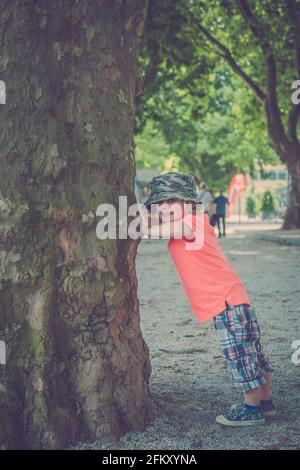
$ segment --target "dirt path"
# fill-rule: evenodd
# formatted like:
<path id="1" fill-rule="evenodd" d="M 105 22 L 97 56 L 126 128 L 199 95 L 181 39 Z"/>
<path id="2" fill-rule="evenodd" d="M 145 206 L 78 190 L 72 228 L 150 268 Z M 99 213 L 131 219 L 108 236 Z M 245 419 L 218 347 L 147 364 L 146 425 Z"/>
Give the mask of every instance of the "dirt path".
<path id="1" fill-rule="evenodd" d="M 193 315 L 183 294 L 177 272 L 167 251 L 165 240 L 142 241 L 139 247 L 137 262 L 142 333 L 150 349 L 152 367 L 151 388 L 159 406 L 156 421 L 144 433 L 128 433 L 122 440 L 128 449 L 233 449 L 300 448 L 300 366 L 295 366 L 291 360 L 293 340 L 300 340 L 300 248 L 284 246 L 254 239 L 245 231 L 232 233 L 220 242 L 223 250 L 244 282 L 262 325 L 262 340 L 274 368 L 274 394 L 280 415 L 261 427 L 244 429 L 223 428 L 215 423 L 215 415 L 224 411 L 229 404 L 240 401 L 240 394 L 233 388 L 219 352 L 216 334 L 210 322 L 201 325 Z"/>
<path id="2" fill-rule="evenodd" d="M 137 260 L 142 331 L 150 351 L 152 367 L 151 387 L 157 408 L 155 422 L 143 432 L 129 432 L 121 440 L 125 449 L 183 449 L 300 449 L 300 366 L 295 366 L 291 360 L 293 340 L 300 340 L 300 248 L 253 239 L 246 225 L 244 231 L 236 231 L 239 227 L 232 226 L 228 231 L 229 237 L 220 241 L 223 250 L 244 282 L 261 323 L 263 343 L 274 368 L 274 395 L 279 411 L 278 417 L 257 428 L 223 428 L 215 423 L 215 416 L 225 411 L 228 405 L 241 401 L 241 396 L 232 385 L 220 355 L 216 334 L 210 321 L 202 326 L 194 316 L 183 293 L 178 276 L 166 247 L 166 240 L 143 240 L 139 246 Z M 113 447 L 97 442 L 91 448 L 108 449 Z"/>

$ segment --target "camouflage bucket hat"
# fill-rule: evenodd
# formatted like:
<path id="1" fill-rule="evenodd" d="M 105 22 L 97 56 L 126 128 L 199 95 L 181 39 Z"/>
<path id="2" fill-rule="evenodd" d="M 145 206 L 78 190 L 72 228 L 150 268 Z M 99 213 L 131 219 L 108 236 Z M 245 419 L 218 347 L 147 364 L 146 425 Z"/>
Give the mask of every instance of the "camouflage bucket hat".
<path id="1" fill-rule="evenodd" d="M 192 175 L 178 172 L 170 172 L 154 177 L 149 184 L 151 192 L 144 204 L 146 206 L 166 200 L 175 199 L 180 199 L 180 200 L 197 202 L 197 195 L 195 179 Z"/>

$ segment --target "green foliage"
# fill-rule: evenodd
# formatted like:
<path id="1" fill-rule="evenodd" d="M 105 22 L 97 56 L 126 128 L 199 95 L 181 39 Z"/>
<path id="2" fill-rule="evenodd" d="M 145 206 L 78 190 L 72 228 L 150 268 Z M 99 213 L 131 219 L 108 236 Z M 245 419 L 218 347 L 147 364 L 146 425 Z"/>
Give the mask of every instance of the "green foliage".
<path id="1" fill-rule="evenodd" d="M 193 97 L 193 114 L 199 114 L 205 105 L 205 87 L 208 72 L 212 70 L 219 60 L 211 53 L 206 54 L 203 49 L 201 54 L 198 42 L 194 42 L 191 29 L 188 24 L 186 13 L 182 8 L 182 0 L 151 0 L 149 4 L 142 46 L 142 53 L 140 57 L 140 69 L 142 73 L 144 85 L 143 92 L 140 96 L 137 103 L 137 132 L 141 130 L 148 118 L 160 121 L 161 115 L 160 106 L 170 102 L 169 98 L 173 96 L 174 92 L 179 89 L 184 91 L 186 95 Z"/>
<path id="2" fill-rule="evenodd" d="M 275 208 L 274 199 L 271 191 L 268 190 L 263 193 L 261 204 L 261 211 L 263 218 L 267 218 L 275 214 Z"/>
<path id="3" fill-rule="evenodd" d="M 211 189 L 216 190 L 222 186 L 226 187 L 234 174 L 239 171 L 247 172 L 254 162 L 277 162 L 278 158 L 272 148 L 266 135 L 263 120 L 253 121 L 243 114 L 243 104 L 251 102 L 251 94 L 246 90 L 240 88 L 237 79 L 232 78 L 226 66 L 211 74 L 207 86 L 209 97 L 209 108 L 203 115 L 201 119 L 193 117 L 193 98 L 182 89 L 167 89 L 167 84 L 164 91 L 154 95 L 148 101 L 148 106 L 152 105 L 157 115 L 149 119 L 146 124 L 136 138 L 138 166 L 162 168 L 164 160 L 170 158 L 170 155 L 177 155 L 179 159 L 179 169 L 193 174 L 201 180 L 205 180 Z"/>
<path id="4" fill-rule="evenodd" d="M 250 89 L 232 71 L 216 50 L 205 38 L 190 19 L 192 14 L 230 49 L 241 66 L 263 87 L 265 83 L 264 63 L 261 52 L 233 1 L 211 0 L 207 9 L 207 2 L 192 0 L 151 0 L 145 30 L 140 65 L 144 79 L 144 91 L 138 98 L 136 126 L 137 161 L 139 166 L 164 168 L 164 160 L 176 157 L 178 169 L 191 173 L 208 184 L 212 190 L 228 184 L 234 173 L 238 171 L 251 171 L 255 163 L 278 163 L 278 157 L 274 151 L 269 139 L 263 110 Z M 269 1 L 262 1 L 262 7 L 256 6 L 270 30 L 272 39 L 283 18 L 282 8 L 277 8 Z M 286 91 L 281 105 L 287 109 L 287 99 L 291 92 L 287 74 L 291 72 L 292 63 L 279 47 L 280 60 L 287 69 L 282 76 L 284 84 L 278 89 Z M 263 12 L 271 12 L 276 15 L 275 26 Z M 277 41 L 288 41 L 287 29 L 284 25 L 284 35 Z"/>
<path id="5" fill-rule="evenodd" d="M 237 63 L 250 78 L 266 93 L 266 71 L 265 60 L 258 40 L 254 37 L 240 11 L 237 0 L 210 0 L 208 9 L 206 2 L 195 0 L 182 1 L 182 10 L 187 16 L 191 15 L 196 20 L 194 24 L 195 32 L 197 22 L 201 23 L 218 41 L 227 47 Z M 293 2 L 284 0 L 262 0 L 258 1 L 248 0 L 248 3 L 257 22 L 261 41 L 268 41 L 274 53 L 277 66 L 279 107 L 286 122 L 291 106 L 291 82 L 297 78 L 295 67 L 295 48 L 297 40 L 292 22 L 288 12 L 288 4 Z M 264 111 L 258 101 L 249 108 L 251 118 L 263 115 Z M 208 50 L 215 54 L 220 54 L 219 50 L 200 33 L 200 37 L 204 42 Z M 240 81 L 242 87 L 246 86 Z"/>
<path id="6" fill-rule="evenodd" d="M 254 218 L 256 215 L 256 202 L 253 196 L 249 195 L 247 198 L 246 203 L 246 211 L 249 219 L 250 218 Z"/>
<path id="7" fill-rule="evenodd" d="M 171 152 L 170 147 L 166 142 L 162 132 L 157 125 L 155 127 L 153 120 L 148 120 L 141 133 L 138 134 L 135 139 L 136 151 L 136 163 L 139 168 L 161 168 L 163 165 L 165 160 L 168 159 Z"/>

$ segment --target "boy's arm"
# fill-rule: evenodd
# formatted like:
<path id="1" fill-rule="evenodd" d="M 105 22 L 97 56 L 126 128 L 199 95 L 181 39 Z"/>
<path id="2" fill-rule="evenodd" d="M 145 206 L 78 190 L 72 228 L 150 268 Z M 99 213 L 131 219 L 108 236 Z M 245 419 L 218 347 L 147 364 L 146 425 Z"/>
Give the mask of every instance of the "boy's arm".
<path id="1" fill-rule="evenodd" d="M 194 233 L 190 225 L 185 222 L 181 219 L 177 221 L 159 224 L 155 224 L 151 223 L 151 219 L 149 217 L 148 220 L 143 218 L 142 227 L 142 234 L 150 238 L 180 238 L 184 237 L 189 240 L 193 240 L 195 237 Z"/>

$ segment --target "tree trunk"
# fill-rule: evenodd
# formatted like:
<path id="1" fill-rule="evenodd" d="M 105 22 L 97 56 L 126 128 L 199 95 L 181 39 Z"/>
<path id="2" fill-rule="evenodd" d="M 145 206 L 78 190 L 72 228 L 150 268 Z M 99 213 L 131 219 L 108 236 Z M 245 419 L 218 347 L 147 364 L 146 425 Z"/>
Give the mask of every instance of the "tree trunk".
<path id="1" fill-rule="evenodd" d="M 288 164 L 288 168 L 290 176 L 289 201 L 288 206 L 283 226 L 283 229 L 300 228 L 300 154 L 298 159 L 296 159 Z"/>
<path id="2" fill-rule="evenodd" d="M 265 104 L 265 109 L 268 127 L 268 134 L 273 144 L 274 148 L 282 162 L 287 165 L 290 177 L 289 198 L 288 206 L 282 229 L 300 228 L 300 145 L 299 145 L 296 133 L 296 126 L 292 132 L 289 128 L 289 134 L 287 135 L 284 130 L 279 112 L 280 111 L 273 108 L 267 100 Z"/>
<path id="3" fill-rule="evenodd" d="M 0 34 L 1 42 L 0 77 L 6 84 L 6 105 L 1 105 L 0 162 L 0 339 L 6 343 L 6 365 L 0 365 L 0 447 L 5 448 L 62 448 L 71 443 L 99 438 L 118 438 L 128 430 L 142 430 L 152 419 L 151 397 L 148 382 L 151 371 L 148 348 L 141 335 L 137 295 L 137 285 L 134 260 L 137 246 L 128 240 L 99 240 L 96 236 L 96 207 L 105 202 L 118 207 L 118 195 L 128 195 L 128 205 L 134 202 L 134 183 L 135 167 L 132 142 L 138 47 L 146 12 L 146 0 L 38 1 L 0 0 Z"/>

